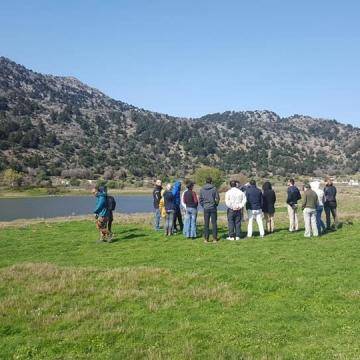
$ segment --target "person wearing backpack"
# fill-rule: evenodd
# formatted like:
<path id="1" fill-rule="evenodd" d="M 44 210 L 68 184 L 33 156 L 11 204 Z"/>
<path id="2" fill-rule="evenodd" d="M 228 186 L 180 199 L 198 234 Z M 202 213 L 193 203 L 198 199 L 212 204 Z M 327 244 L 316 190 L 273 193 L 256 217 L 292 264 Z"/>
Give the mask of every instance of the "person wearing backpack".
<path id="1" fill-rule="evenodd" d="M 299 226 L 298 221 L 297 211 L 298 209 L 298 200 L 302 199 L 301 198 L 301 195 L 299 189 L 295 186 L 295 182 L 293 178 L 288 180 L 287 201 L 287 205 L 289 220 L 289 230 L 290 232 L 294 231 L 298 231 Z"/>
<path id="2" fill-rule="evenodd" d="M 97 229 L 100 231 L 100 238 L 97 242 L 109 241 L 109 232 L 108 227 L 109 211 L 107 205 L 107 196 L 104 187 L 95 187 L 92 192 L 96 198 L 96 203 L 94 211 L 95 215 Z"/>
<path id="3" fill-rule="evenodd" d="M 187 190 L 183 194 L 182 200 L 185 206 L 185 216 L 184 235 L 188 238 L 190 238 L 194 240 L 197 236 L 196 231 L 197 209 L 198 205 L 198 198 L 196 192 L 193 191 L 194 183 L 191 181 L 187 181 L 186 184 Z"/>
<path id="4" fill-rule="evenodd" d="M 107 197 L 106 199 L 107 203 L 107 208 L 109 213 L 108 222 L 108 226 L 107 226 L 109 233 L 108 237 L 108 241 L 111 242 L 113 237 L 112 229 L 113 217 L 113 211 L 115 210 L 116 206 L 116 202 L 113 196 L 109 195 L 107 191 L 107 189 L 105 186 L 105 190 Z"/>

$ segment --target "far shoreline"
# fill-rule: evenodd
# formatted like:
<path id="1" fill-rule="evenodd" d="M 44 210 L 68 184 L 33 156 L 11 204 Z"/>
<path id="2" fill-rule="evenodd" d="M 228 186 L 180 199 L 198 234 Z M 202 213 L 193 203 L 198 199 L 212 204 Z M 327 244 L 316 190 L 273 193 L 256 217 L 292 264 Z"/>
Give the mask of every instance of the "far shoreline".
<path id="1" fill-rule="evenodd" d="M 57 197 L 80 196 L 92 196 L 91 189 L 87 190 L 83 189 L 61 189 L 55 190 L 58 188 L 33 188 L 35 189 L 15 190 L 5 190 L 7 189 L 0 190 L 0 199 L 16 199 L 27 198 L 50 197 Z M 152 189 L 146 188 L 138 188 L 136 189 L 130 188 L 126 189 L 108 189 L 109 193 L 116 196 L 141 196 L 146 195 L 150 196 L 152 193 Z M 51 193 L 50 189 L 54 189 L 54 193 Z"/>

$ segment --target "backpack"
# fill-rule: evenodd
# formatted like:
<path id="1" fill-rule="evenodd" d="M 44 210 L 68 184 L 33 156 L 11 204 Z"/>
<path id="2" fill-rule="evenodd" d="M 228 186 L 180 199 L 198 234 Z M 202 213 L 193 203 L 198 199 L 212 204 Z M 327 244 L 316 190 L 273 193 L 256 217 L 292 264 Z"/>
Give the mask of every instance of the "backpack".
<path id="1" fill-rule="evenodd" d="M 114 198 L 114 197 L 111 196 L 107 196 L 107 209 L 110 211 L 114 211 L 116 207 L 116 202 Z"/>

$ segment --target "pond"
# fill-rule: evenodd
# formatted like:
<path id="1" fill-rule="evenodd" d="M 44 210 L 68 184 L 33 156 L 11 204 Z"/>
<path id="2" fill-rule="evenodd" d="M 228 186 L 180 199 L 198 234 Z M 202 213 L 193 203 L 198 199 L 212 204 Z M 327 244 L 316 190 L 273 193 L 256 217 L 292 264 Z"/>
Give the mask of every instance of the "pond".
<path id="1" fill-rule="evenodd" d="M 0 199 L 0 221 L 9 221 L 17 219 L 48 218 L 92 214 L 95 206 L 95 197 L 91 196 L 53 196 L 49 197 Z M 138 196 L 130 195 L 128 196 L 114 196 L 117 204 L 115 212 L 130 213 L 153 212 L 152 195 Z"/>
<path id="2" fill-rule="evenodd" d="M 16 198 L 0 199 L 0 221 L 10 221 L 18 219 L 49 218 L 92 214 L 95 204 L 95 198 L 92 196 L 48 196 L 50 197 L 26 198 Z M 153 203 L 151 195 L 143 195 L 139 196 L 129 195 L 114 196 L 117 204 L 115 212 L 125 213 L 129 214 L 134 213 L 148 213 L 153 211 Z M 225 208 L 221 205 L 218 210 L 222 210 Z"/>

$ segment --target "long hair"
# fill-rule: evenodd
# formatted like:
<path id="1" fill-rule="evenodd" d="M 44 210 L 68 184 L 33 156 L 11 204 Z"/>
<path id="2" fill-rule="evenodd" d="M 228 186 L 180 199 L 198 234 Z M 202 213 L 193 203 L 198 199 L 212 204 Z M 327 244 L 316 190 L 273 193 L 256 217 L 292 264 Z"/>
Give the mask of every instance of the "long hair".
<path id="1" fill-rule="evenodd" d="M 264 190 L 262 191 L 272 190 L 272 186 L 270 182 L 268 181 L 266 181 L 263 185 L 262 189 Z"/>

